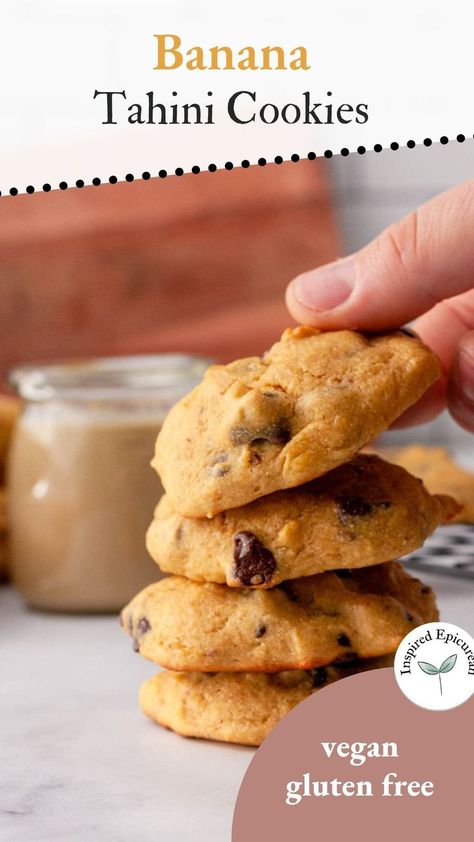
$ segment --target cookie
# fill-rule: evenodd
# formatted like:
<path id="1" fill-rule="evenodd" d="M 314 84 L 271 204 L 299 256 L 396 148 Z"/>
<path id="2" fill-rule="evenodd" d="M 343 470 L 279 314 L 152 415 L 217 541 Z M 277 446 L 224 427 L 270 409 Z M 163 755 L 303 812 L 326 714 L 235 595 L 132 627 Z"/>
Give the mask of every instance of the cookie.
<path id="1" fill-rule="evenodd" d="M 408 554 L 420 547 L 435 528 L 455 515 L 459 507 L 451 497 L 431 496 L 417 479 L 398 466 L 392 465 L 373 455 L 360 455 L 325 475 L 300 488 L 276 492 L 246 505 L 217 515 L 211 519 L 186 518 L 174 511 L 167 495 L 161 499 L 147 535 L 147 549 L 163 571 L 185 576 L 194 580 L 224 583 L 231 587 L 272 587 L 285 580 L 302 577 L 337 568 L 355 568 L 376 564 Z"/>
<path id="2" fill-rule="evenodd" d="M 413 444 L 405 447 L 392 449 L 388 448 L 382 452 L 385 458 L 394 463 L 401 466 L 423 480 L 428 490 L 433 494 L 450 494 L 463 506 L 451 522 L 474 523 L 474 474 L 459 466 L 445 449 L 441 447 L 430 447 L 417 444 Z"/>
<path id="3" fill-rule="evenodd" d="M 338 680 L 363 671 L 384 667 L 390 667 L 393 663 L 393 655 L 384 658 L 330 665 L 310 671 L 286 671 L 278 673 L 192 673 L 162 672 L 145 681 L 140 690 L 140 705 L 144 713 L 154 721 L 183 735 L 249 745 L 259 745 L 277 724 L 292 708 L 315 692 Z"/>
<path id="4" fill-rule="evenodd" d="M 325 572 L 314 576 L 289 581 L 270 589 L 231 589 L 224 585 L 194 582 L 183 577 L 171 576 L 149 586 L 136 596 L 122 612 L 121 621 L 124 628 L 133 638 L 135 651 L 169 669 L 184 671 L 250 671 L 273 672 L 290 669 L 308 669 L 345 659 L 378 657 L 393 652 L 406 634 L 419 624 L 438 619 L 433 592 L 408 574 L 398 562 L 388 563 L 351 571 Z"/>
<path id="5" fill-rule="evenodd" d="M 281 339 L 262 358 L 254 357 L 237 361 L 225 366 L 211 366 L 200 385 L 171 409 L 158 436 L 153 464 L 176 511 L 191 517 L 211 516 L 227 509 L 240 506 L 275 491 L 303 484 L 347 461 L 376 435 L 383 431 L 440 376 L 440 366 L 436 356 L 418 340 L 401 332 L 370 336 L 350 331 L 323 332 L 307 327 L 286 330 Z"/>

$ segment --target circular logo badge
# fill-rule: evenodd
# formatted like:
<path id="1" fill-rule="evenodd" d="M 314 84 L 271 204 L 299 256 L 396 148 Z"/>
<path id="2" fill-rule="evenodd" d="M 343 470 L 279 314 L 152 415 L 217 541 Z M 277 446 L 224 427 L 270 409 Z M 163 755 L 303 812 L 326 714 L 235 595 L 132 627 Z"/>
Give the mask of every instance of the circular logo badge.
<path id="1" fill-rule="evenodd" d="M 396 652 L 394 666 L 397 683 L 406 697 L 419 706 L 431 710 L 445 710 L 462 705 L 474 692 L 474 639 L 463 629 L 450 623 L 433 622 L 419 626 L 410 632 L 401 642 Z"/>

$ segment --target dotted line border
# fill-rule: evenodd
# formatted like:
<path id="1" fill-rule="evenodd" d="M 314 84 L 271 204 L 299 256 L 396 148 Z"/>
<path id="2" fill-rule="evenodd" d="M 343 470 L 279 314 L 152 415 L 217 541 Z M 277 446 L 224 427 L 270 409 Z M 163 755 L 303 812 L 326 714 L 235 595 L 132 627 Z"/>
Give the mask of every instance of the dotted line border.
<path id="1" fill-rule="evenodd" d="M 344 147 L 338 153 L 328 149 L 317 156 L 315 152 L 309 151 L 305 157 L 295 153 L 287 160 L 296 163 L 302 160 L 314 160 L 318 157 L 329 159 L 338 154 L 344 157 L 356 153 L 362 155 L 371 150 L 359 145 L 352 154 L 348 148 Z M 70 184 L 62 180 L 58 185 L 59 190 L 75 188 L 81 189 L 86 186 L 98 186 L 102 184 L 116 184 L 120 182 L 117 176 L 112 175 L 104 182 L 99 177 L 92 178 L 91 185 L 87 185 L 81 178 Z M 163 179 L 171 175 L 182 176 L 186 173 L 183 168 L 178 167 L 173 171 L 160 169 L 155 177 Z M 258 158 L 256 164 L 261 167 L 271 164 L 283 164 L 285 159 L 278 154 L 272 161 L 262 157 Z M 143 171 L 140 176 L 136 176 L 131 173 L 127 173 L 124 180 L 130 183 L 137 179 L 147 181 L 153 177 L 149 171 Z M 203 172 L 215 172 L 219 169 L 215 163 L 208 164 L 207 170 L 195 165 L 191 167 L 190 173 L 197 175 Z M 408 140 L 404 146 L 410 149 L 420 146 L 430 147 L 435 141 L 428 137 L 418 144 L 413 140 Z M 238 164 L 228 161 L 224 165 L 223 169 L 230 171 L 236 166 L 246 169 L 251 166 L 251 162 L 245 158 Z M 26 186 L 26 193 L 31 195 L 40 190 L 46 193 L 50 192 L 53 188 L 51 184 L 45 182 L 40 189 L 30 185 Z M 18 188 L 12 186 L 7 193 L 0 192 L 0 197 L 7 196 L 15 197 L 20 194 Z M 395 151 L 400 150 L 400 143 L 394 141 L 385 149 Z M 453 140 L 459 143 L 465 142 L 466 136 L 460 132 Z M 373 152 L 380 153 L 385 148 L 377 142 L 373 147 Z M 446 145 L 450 142 L 448 136 L 440 136 L 439 144 Z"/>

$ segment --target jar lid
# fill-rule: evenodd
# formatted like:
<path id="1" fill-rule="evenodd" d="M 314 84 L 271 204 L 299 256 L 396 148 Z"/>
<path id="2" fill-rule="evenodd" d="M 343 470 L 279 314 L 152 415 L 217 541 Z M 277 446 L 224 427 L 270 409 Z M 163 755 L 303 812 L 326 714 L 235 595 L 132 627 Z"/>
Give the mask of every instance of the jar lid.
<path id="1" fill-rule="evenodd" d="M 43 401 L 59 398 L 73 400 L 118 400 L 139 395 L 143 397 L 157 395 L 173 398 L 181 395 L 196 385 L 212 361 L 184 354 L 164 354 L 136 355 L 121 357 L 108 357 L 40 364 L 29 364 L 16 367 L 9 372 L 8 380 L 22 399 L 29 401 Z"/>

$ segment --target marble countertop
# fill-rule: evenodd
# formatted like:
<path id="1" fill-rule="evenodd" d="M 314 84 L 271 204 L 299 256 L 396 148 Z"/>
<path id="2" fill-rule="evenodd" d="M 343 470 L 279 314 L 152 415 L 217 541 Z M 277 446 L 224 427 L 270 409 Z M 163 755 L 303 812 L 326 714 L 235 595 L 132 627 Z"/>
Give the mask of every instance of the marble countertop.
<path id="1" fill-rule="evenodd" d="M 230 842 L 233 807 L 243 775 L 254 753 L 251 749 L 180 738 L 146 720 L 137 707 L 137 691 L 142 680 L 155 671 L 153 665 L 132 653 L 129 640 L 120 632 L 116 618 L 61 616 L 29 612 L 10 588 L 0 588 L 0 837 L 3 842 L 110 842 Z M 424 574 L 422 578 L 436 589 L 443 618 L 474 632 L 474 582 Z"/>

